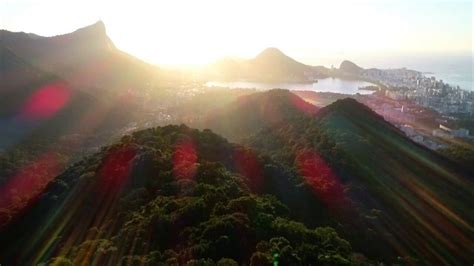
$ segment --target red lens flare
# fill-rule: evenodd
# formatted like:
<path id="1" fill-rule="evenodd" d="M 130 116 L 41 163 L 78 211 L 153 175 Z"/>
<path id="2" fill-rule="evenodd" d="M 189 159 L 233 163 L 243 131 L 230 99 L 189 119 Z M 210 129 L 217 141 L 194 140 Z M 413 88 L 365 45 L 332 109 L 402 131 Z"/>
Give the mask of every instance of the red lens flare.
<path id="1" fill-rule="evenodd" d="M 40 119 L 46 119 L 52 116 L 62 109 L 69 101 L 71 96 L 71 92 L 66 82 L 58 81 L 43 86 L 33 93 L 25 103 L 21 110 L 21 117 L 27 119 L 35 120 Z"/>
<path id="2" fill-rule="evenodd" d="M 99 175 L 99 187 L 102 192 L 106 192 L 116 194 L 122 190 L 128 182 L 128 178 L 131 172 L 137 151 L 132 147 L 126 146 L 124 147 L 120 147 L 109 152 L 100 170 Z"/>
<path id="3" fill-rule="evenodd" d="M 175 178 L 180 179 L 192 179 L 196 172 L 197 168 L 196 163 L 198 158 L 194 143 L 190 139 L 186 139 L 178 142 L 175 149 L 173 156 L 173 174 Z"/>
<path id="4" fill-rule="evenodd" d="M 0 187 L 0 209 L 13 210 L 21 210 L 43 191 L 44 187 L 58 174 L 62 167 L 59 157 L 56 153 L 50 152 L 41 156 L 36 160 L 23 167 L 13 176 L 9 178 L 8 182 Z M 0 224 L 6 223 L 6 217 L 2 217 L 0 212 Z"/>
<path id="5" fill-rule="evenodd" d="M 292 105 L 296 108 L 301 111 L 305 114 L 309 116 L 312 116 L 316 114 L 318 110 L 318 108 L 314 105 L 308 102 L 304 99 L 296 95 L 292 95 L 291 100 Z"/>
<path id="6" fill-rule="evenodd" d="M 263 183 L 263 171 L 262 167 L 258 161 L 257 156 L 250 150 L 238 149 L 234 151 L 234 163 L 237 170 L 242 176 L 246 177 L 248 181 L 247 184 L 252 191 L 257 191 L 262 187 Z"/>
<path id="7" fill-rule="evenodd" d="M 299 153 L 296 159 L 296 163 L 299 171 L 316 195 L 327 205 L 332 208 L 335 207 L 342 207 L 346 200 L 342 184 L 339 179 L 324 159 L 315 152 L 306 150 Z"/>

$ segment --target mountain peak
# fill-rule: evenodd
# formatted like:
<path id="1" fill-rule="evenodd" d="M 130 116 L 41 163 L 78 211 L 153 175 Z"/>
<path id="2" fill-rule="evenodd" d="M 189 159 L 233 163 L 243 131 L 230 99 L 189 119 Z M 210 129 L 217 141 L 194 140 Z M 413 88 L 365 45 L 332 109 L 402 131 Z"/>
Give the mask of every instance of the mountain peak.
<path id="1" fill-rule="evenodd" d="M 68 34 L 58 36 L 56 37 L 62 38 L 66 37 L 67 39 L 71 37 L 77 41 L 75 42 L 88 43 L 85 45 L 98 48 L 112 49 L 116 47 L 107 35 L 106 31 L 106 27 L 103 21 L 100 20 L 95 23 L 85 27 L 80 28 L 73 32 Z"/>
<path id="2" fill-rule="evenodd" d="M 98 36 L 106 36 L 106 29 L 105 25 L 103 21 L 100 20 L 90 25 L 79 29 L 73 32 L 74 33 L 78 33 L 85 34 L 83 33 L 92 34 Z"/>
<path id="3" fill-rule="evenodd" d="M 348 60 L 344 60 L 341 64 L 339 68 L 339 70 L 346 72 L 351 73 L 359 74 L 360 73 L 364 70 L 363 68 Z"/>
<path id="4" fill-rule="evenodd" d="M 343 98 L 345 99 L 340 99 L 329 105 L 321 109 L 319 113 L 320 116 L 325 116 L 325 115 L 338 113 L 339 114 L 349 114 L 353 117 L 357 116 L 358 114 L 362 114 L 372 116 L 379 116 L 368 107 L 365 105 L 352 98 Z"/>
<path id="5" fill-rule="evenodd" d="M 256 59 L 261 58 L 279 58 L 283 57 L 287 58 L 288 56 L 283 53 L 282 51 L 277 48 L 273 47 L 269 47 L 269 48 L 264 49 L 261 53 L 256 56 Z"/>

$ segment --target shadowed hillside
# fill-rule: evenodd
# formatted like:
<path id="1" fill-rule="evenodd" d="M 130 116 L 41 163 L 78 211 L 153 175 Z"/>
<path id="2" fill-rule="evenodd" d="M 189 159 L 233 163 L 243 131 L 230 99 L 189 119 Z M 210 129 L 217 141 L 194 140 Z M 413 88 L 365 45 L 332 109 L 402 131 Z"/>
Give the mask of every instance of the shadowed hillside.
<path id="1" fill-rule="evenodd" d="M 120 142 L 102 149 L 100 153 L 89 157 L 71 167 L 53 181 L 26 213 L 0 234 L 0 262 L 10 264 L 63 263 L 138 264 L 142 265 L 200 263 L 226 265 L 244 264 L 267 265 L 277 261 L 283 264 L 300 264 L 343 265 L 355 263 L 350 244 L 338 236 L 335 230 L 329 227 L 309 228 L 295 220 L 294 211 L 271 195 L 262 194 L 257 192 L 267 185 L 275 170 L 284 178 L 283 171 L 266 159 L 261 158 L 251 150 L 233 144 L 207 130 L 199 131 L 182 126 L 168 126 L 138 132 L 122 138 Z"/>
<path id="2" fill-rule="evenodd" d="M 225 136 L 238 140 L 249 148 L 232 144 L 208 130 L 198 131 L 182 126 L 172 126 L 141 131 L 130 136 L 73 166 L 51 182 L 41 195 L 28 203 L 29 208 L 20 215 L 10 217 L 9 224 L 0 235 L 5 261 L 34 262 L 57 260 L 73 262 L 83 258 L 89 249 L 93 251 L 89 258 L 106 263 L 135 260 L 150 264 L 162 261 L 183 263 L 192 259 L 210 259 L 215 262 L 223 258 L 229 258 L 239 263 L 263 261 L 270 264 L 272 252 L 279 252 L 281 262 L 306 264 L 341 265 L 359 262 L 370 263 L 369 258 L 387 263 L 418 264 L 464 264 L 472 260 L 473 228 L 474 187 L 470 176 L 455 165 L 406 138 L 401 132 L 367 107 L 351 99 L 340 100 L 319 110 L 284 89 L 242 96 L 222 106 L 210 122 L 210 127 Z M 330 229 L 320 226 L 332 226 L 341 237 L 349 241 L 351 248 Z M 330 248 L 319 241 L 330 235 Z M 23 243 L 32 243 L 23 249 L 18 247 Z M 360 252 L 366 255 L 356 255 L 351 252 Z"/>
<path id="3" fill-rule="evenodd" d="M 281 164 L 293 167 L 309 186 L 313 188 L 313 192 L 345 226 L 346 237 L 363 251 L 382 260 L 394 261 L 398 255 L 409 261 L 440 263 L 457 263 L 469 261 L 472 256 L 469 251 L 473 246 L 473 216 L 468 210 L 474 206 L 474 189 L 471 176 L 462 167 L 411 141 L 400 131 L 367 107 L 351 99 L 340 100 L 318 111 L 314 108 L 308 113 L 290 103 L 303 101 L 287 91 L 275 90 L 250 95 L 231 103 L 216 115 L 218 123 L 208 124 L 210 128 L 228 137 L 244 143 L 269 156 Z M 458 238 L 449 238 L 454 233 Z"/>
<path id="4" fill-rule="evenodd" d="M 69 82 L 75 88 L 93 93 L 95 97 L 110 96 L 115 96 L 119 93 L 123 93 L 130 89 L 138 90 L 143 92 L 153 86 L 157 85 L 159 73 L 158 69 L 131 56 L 118 50 L 106 34 L 105 25 L 100 21 L 94 24 L 67 34 L 50 37 L 43 37 L 24 33 L 10 32 L 4 30 L 0 31 L 0 45 L 10 50 L 19 57 L 27 60 L 33 65 L 44 71 L 55 74 Z"/>
<path id="5" fill-rule="evenodd" d="M 365 244 L 369 254 L 383 254 L 394 259 L 396 255 L 404 257 L 410 257 L 419 263 L 449 264 L 467 262 L 472 259 L 474 217 L 470 211 L 474 205 L 474 188 L 471 177 L 465 172 L 457 171 L 460 167 L 450 163 L 445 159 L 408 139 L 397 129 L 365 106 L 351 99 L 345 99 L 336 102 L 320 110 L 314 118 L 305 118 L 295 121 L 289 121 L 276 130 L 268 130 L 261 132 L 250 140 L 250 145 L 276 159 L 301 169 L 300 172 L 310 180 L 315 180 L 315 192 L 323 199 L 343 190 L 343 196 L 349 198 L 359 214 L 360 219 L 355 226 L 360 233 L 366 230 L 365 237 L 373 233 L 377 240 L 354 244 L 357 246 Z M 317 173 L 324 169 L 324 165 L 329 165 L 334 174 Z M 322 181 L 335 190 L 321 190 Z M 332 201 L 328 201 L 332 210 L 337 206 Z M 321 166 L 313 168 L 306 168 L 316 164 Z M 378 249 L 381 245 L 385 246 L 382 251 Z"/>

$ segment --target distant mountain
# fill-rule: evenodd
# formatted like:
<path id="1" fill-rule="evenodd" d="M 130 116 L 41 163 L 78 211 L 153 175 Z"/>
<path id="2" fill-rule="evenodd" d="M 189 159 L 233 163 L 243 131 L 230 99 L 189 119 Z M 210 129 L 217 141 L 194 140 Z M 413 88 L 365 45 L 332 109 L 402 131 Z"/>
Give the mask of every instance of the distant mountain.
<path id="1" fill-rule="evenodd" d="M 259 81 L 268 82 L 309 82 L 321 78 L 327 77 L 328 69 L 321 67 L 316 67 L 303 64 L 286 55 L 276 48 L 267 48 L 254 58 L 249 60 L 225 59 L 221 60 L 210 66 L 208 71 L 211 73 L 211 77 L 218 79 L 241 80 Z"/>
<path id="2" fill-rule="evenodd" d="M 45 37 L 19 32 L 0 31 L 0 45 L 34 66 L 46 72 L 54 74 L 66 80 L 77 89 L 85 91 L 91 91 L 95 96 L 106 95 L 112 95 L 129 90 L 144 90 L 158 82 L 159 73 L 157 68 L 152 66 L 116 49 L 114 45 L 106 33 L 105 25 L 100 21 L 92 25 L 77 30 L 71 33 L 50 37 Z"/>
<path id="3" fill-rule="evenodd" d="M 19 57 L 9 49 L 3 46 L 0 46 L 0 81 L 1 87 L 0 94 L 6 93 L 13 89 L 30 85 L 50 79 L 54 76 L 47 73 L 35 67 L 28 62 L 23 59 Z"/>
<path id="4" fill-rule="evenodd" d="M 116 49 L 106 33 L 104 24 L 99 22 L 93 25 L 78 30 L 72 33 L 51 37 L 46 37 L 20 32 L 0 31 L 0 162 L 3 165 L 0 174 L 0 183 L 6 182 L 26 165 L 35 163 L 36 157 L 46 152 L 58 153 L 65 160 L 104 143 L 114 134 L 138 115 L 144 108 L 145 97 L 151 90 L 158 91 L 157 85 L 163 78 L 158 69 Z"/>
<path id="5" fill-rule="evenodd" d="M 166 76 L 157 68 L 141 61 L 117 49 L 107 35 L 104 23 L 100 21 L 94 24 L 67 34 L 50 37 L 44 37 L 29 33 L 0 30 L 0 120 L 2 129 L 0 131 L 0 149 L 8 148 L 23 142 L 32 144 L 28 140 L 40 141 L 47 137 L 48 142 L 67 134 L 87 133 L 97 135 L 99 129 L 116 130 L 128 122 L 129 118 L 145 108 L 143 102 L 150 99 L 151 92 L 158 94 L 160 87 Z M 24 110 L 34 107 L 35 112 L 49 110 L 47 115 L 32 115 L 27 119 L 20 119 Z M 122 114 L 115 113 L 120 109 Z"/>
<path id="6" fill-rule="evenodd" d="M 359 75 L 363 73 L 364 69 L 352 62 L 347 60 L 344 60 L 340 65 L 339 70 L 347 73 Z"/>

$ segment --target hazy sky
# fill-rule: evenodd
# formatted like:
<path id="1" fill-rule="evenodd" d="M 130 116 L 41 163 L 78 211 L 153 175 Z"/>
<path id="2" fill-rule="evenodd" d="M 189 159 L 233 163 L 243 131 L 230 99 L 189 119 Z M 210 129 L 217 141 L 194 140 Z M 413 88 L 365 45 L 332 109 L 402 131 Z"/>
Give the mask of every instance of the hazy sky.
<path id="1" fill-rule="evenodd" d="M 0 0 L 0 28 L 16 31 L 32 32 L 44 36 L 48 36 L 66 33 L 95 22 L 100 19 L 106 24 L 108 35 L 119 48 L 150 62 L 158 64 L 202 64 L 224 56 L 252 57 L 266 47 L 277 47 L 298 60 L 312 64 L 327 64 L 343 58 L 365 58 L 396 55 L 459 54 L 469 55 L 473 53 L 472 1 L 328 1 L 292 1 L 202 0 L 173 0 L 168 1 L 152 0 L 115 1 L 71 0 Z"/>

